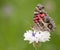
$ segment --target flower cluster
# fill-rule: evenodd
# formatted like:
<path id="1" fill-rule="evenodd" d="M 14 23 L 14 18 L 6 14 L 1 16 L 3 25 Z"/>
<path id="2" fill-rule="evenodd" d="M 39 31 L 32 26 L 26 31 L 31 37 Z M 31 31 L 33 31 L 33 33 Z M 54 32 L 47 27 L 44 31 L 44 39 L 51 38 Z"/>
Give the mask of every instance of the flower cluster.
<path id="1" fill-rule="evenodd" d="M 50 32 L 46 31 L 38 31 L 38 32 L 34 30 L 35 31 L 29 30 L 25 32 L 24 35 L 24 40 L 30 41 L 28 42 L 31 43 L 36 42 L 36 43 L 40 42 L 44 42 L 49 41 L 50 37 Z"/>

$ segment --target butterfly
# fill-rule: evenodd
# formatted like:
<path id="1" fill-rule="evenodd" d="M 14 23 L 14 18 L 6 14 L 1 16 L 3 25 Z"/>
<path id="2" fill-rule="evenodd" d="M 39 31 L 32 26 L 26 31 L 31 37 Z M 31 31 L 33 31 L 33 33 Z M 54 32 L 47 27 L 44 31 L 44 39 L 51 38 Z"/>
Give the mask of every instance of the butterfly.
<path id="1" fill-rule="evenodd" d="M 37 30 L 38 31 L 47 31 L 51 32 L 54 31 L 55 27 L 56 27 L 54 22 L 52 18 L 46 13 L 45 8 L 43 5 L 39 4 L 35 7 L 34 14 L 34 19 L 33 17 L 34 24 L 33 29 Z"/>

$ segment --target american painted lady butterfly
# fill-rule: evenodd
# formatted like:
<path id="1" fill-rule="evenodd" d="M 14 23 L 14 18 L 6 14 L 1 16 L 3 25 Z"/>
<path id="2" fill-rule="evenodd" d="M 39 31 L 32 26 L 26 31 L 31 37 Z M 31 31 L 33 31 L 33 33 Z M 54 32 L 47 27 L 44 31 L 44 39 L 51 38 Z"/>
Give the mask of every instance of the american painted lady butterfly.
<path id="1" fill-rule="evenodd" d="M 37 30 L 37 31 L 41 30 L 42 31 L 49 31 L 50 32 L 54 30 L 55 28 L 55 23 L 54 22 L 49 15 L 45 12 L 44 7 L 40 4 L 39 4 L 35 7 L 34 16 L 34 24 L 33 29 Z"/>

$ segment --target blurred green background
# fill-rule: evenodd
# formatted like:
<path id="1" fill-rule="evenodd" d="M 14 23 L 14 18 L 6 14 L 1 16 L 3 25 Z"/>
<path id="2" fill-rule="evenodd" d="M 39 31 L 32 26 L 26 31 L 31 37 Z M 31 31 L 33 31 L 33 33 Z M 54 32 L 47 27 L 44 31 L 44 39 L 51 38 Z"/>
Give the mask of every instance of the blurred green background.
<path id="1" fill-rule="evenodd" d="M 43 4 L 46 8 L 46 10 L 51 17 L 52 17 L 56 24 L 56 28 L 54 32 L 51 33 L 51 38 L 49 42 L 42 43 L 41 48 L 40 46 L 39 50 L 60 50 L 60 0 L 0 0 L 0 50 L 35 50 L 32 44 L 27 43 L 29 42 L 24 41 L 24 39 L 23 35 L 25 31 L 30 29 L 30 28 L 33 24 L 33 22 L 34 10 L 37 4 L 39 3 Z"/>

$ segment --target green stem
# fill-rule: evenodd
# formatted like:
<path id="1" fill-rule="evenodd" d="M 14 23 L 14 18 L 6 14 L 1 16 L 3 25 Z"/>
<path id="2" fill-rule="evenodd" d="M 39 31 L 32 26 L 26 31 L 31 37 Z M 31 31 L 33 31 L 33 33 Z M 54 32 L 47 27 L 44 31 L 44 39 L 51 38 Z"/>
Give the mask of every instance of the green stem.
<path id="1" fill-rule="evenodd" d="M 35 49 L 35 50 L 39 50 L 39 46 L 40 48 L 39 43 L 33 43 L 33 45 Z"/>
<path id="2" fill-rule="evenodd" d="M 37 47 L 35 47 L 35 50 L 39 50 L 39 48 Z"/>

